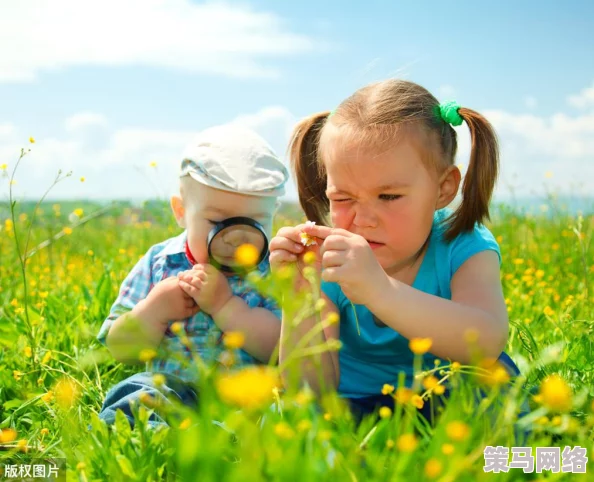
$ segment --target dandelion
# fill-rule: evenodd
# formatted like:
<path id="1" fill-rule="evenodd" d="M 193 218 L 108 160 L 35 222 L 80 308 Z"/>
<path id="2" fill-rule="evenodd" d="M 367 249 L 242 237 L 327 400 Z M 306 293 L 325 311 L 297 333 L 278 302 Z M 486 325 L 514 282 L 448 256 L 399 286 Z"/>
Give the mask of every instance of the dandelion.
<path id="1" fill-rule="evenodd" d="M 478 365 L 481 369 L 477 376 L 478 381 L 483 384 L 493 387 L 502 385 L 508 383 L 510 380 L 510 376 L 507 370 L 502 363 L 491 358 L 487 358 L 480 361 Z"/>
<path id="2" fill-rule="evenodd" d="M 545 315 L 546 316 L 553 316 L 555 313 L 553 309 L 549 306 L 548 305 L 544 308 L 543 312 Z"/>
<path id="3" fill-rule="evenodd" d="M 446 427 L 446 432 L 448 436 L 451 440 L 460 442 L 465 440 L 469 436 L 470 432 L 469 426 L 465 423 L 461 421 L 453 421 L 448 423 Z"/>
<path id="4" fill-rule="evenodd" d="M 446 455 L 450 455 L 454 453 L 455 449 L 454 445 L 453 445 L 449 443 L 446 443 L 442 445 L 441 449 L 443 454 Z"/>
<path id="5" fill-rule="evenodd" d="M 288 440 L 294 437 L 295 433 L 287 422 L 282 421 L 274 426 L 274 431 L 277 436 L 282 439 Z"/>
<path id="6" fill-rule="evenodd" d="M 424 469 L 425 475 L 430 478 L 434 478 L 438 476 L 442 472 L 443 466 L 442 462 L 435 458 L 427 459 Z"/>
<path id="7" fill-rule="evenodd" d="M 417 437 L 413 434 L 403 434 L 398 438 L 397 442 L 397 446 L 400 451 L 405 452 L 411 452 L 415 450 L 418 445 L 418 441 Z"/>
<path id="8" fill-rule="evenodd" d="M 409 343 L 409 347 L 414 354 L 418 355 L 422 355 L 428 352 L 432 345 L 432 338 L 412 338 Z"/>
<path id="9" fill-rule="evenodd" d="M 391 408 L 386 406 L 382 406 L 379 410 L 379 414 L 380 418 L 385 419 L 389 418 L 392 416 L 392 412 Z"/>
<path id="10" fill-rule="evenodd" d="M 315 253 L 311 251 L 308 251 L 303 255 L 303 259 L 304 263 L 309 265 L 314 264 L 317 258 Z"/>
<path id="11" fill-rule="evenodd" d="M 171 332 L 177 335 L 178 335 L 184 331 L 184 323 L 179 321 L 175 321 L 177 322 L 172 323 L 170 327 Z"/>
<path id="12" fill-rule="evenodd" d="M 75 403 L 78 396 L 78 389 L 73 380 L 65 378 L 59 380 L 54 388 L 54 392 L 56 401 L 61 408 L 65 410 L 71 408 Z"/>
<path id="13" fill-rule="evenodd" d="M 8 167 L 6 163 L 4 163 L 0 165 L 0 170 L 4 170 L 3 171 L 7 170 L 7 166 Z"/>
<path id="14" fill-rule="evenodd" d="M 18 370 L 13 370 L 13 376 L 16 381 L 19 381 L 22 377 L 24 374 L 24 373 Z"/>
<path id="15" fill-rule="evenodd" d="M 67 227 L 63 228 L 63 231 L 65 235 L 71 235 L 73 231 L 74 230 L 70 227 Z"/>
<path id="16" fill-rule="evenodd" d="M 300 239 L 302 244 L 307 247 L 314 245 L 317 245 L 317 242 L 314 236 L 312 236 L 304 232 L 303 232 L 301 233 L 300 234 Z M 315 221 L 307 221 L 305 226 L 313 226 L 315 225 Z"/>
<path id="17" fill-rule="evenodd" d="M 384 384 L 381 392 L 383 395 L 387 395 L 393 393 L 395 389 L 395 387 L 389 384 Z"/>
<path id="18" fill-rule="evenodd" d="M 335 312 L 331 312 L 327 315 L 326 319 L 326 323 L 327 321 L 328 325 L 332 325 L 338 323 L 340 320 L 340 316 Z"/>
<path id="19" fill-rule="evenodd" d="M 84 211 L 82 208 L 78 208 L 73 211 L 73 213 L 79 218 L 83 217 Z"/>
<path id="20" fill-rule="evenodd" d="M 40 430 L 40 434 L 43 436 L 48 435 L 49 433 L 49 429 L 47 428 L 43 428 Z"/>
<path id="21" fill-rule="evenodd" d="M 152 378 L 154 383 L 156 387 L 160 387 L 166 384 L 166 379 L 164 375 L 160 373 L 155 373 Z"/>
<path id="22" fill-rule="evenodd" d="M 186 418 L 180 423 L 179 428 L 181 430 L 185 430 L 189 428 L 191 424 L 191 420 L 190 418 Z"/>
<path id="23" fill-rule="evenodd" d="M 235 252 L 235 259 L 240 266 L 247 268 L 254 266 L 257 264 L 260 254 L 255 246 L 251 244 L 246 243 L 239 246 Z"/>
<path id="24" fill-rule="evenodd" d="M 25 453 L 28 451 L 27 440 L 23 439 L 22 439 L 18 441 L 16 445 L 18 450 Z"/>
<path id="25" fill-rule="evenodd" d="M 0 443 L 8 443 L 13 442 L 15 439 L 16 441 L 17 433 L 15 430 L 11 428 L 6 428 L 8 429 L 0 429 Z"/>
<path id="26" fill-rule="evenodd" d="M 561 412 L 569 411 L 572 407 L 572 390 L 564 379 L 556 373 L 547 377 L 541 384 L 539 392 L 536 398 L 543 405 L 551 410 Z"/>
<path id="27" fill-rule="evenodd" d="M 236 332 L 230 331 L 225 334 L 223 340 L 225 347 L 231 350 L 240 348 L 244 346 L 245 341 L 245 337 L 244 333 L 235 331 Z"/>
<path id="28" fill-rule="evenodd" d="M 32 356 L 32 350 L 30 346 L 28 346 L 24 348 L 24 354 L 27 358 L 31 358 Z"/>
<path id="29" fill-rule="evenodd" d="M 33 144 L 35 143 L 35 139 L 32 137 L 30 137 L 29 140 L 30 143 Z"/>
<path id="30" fill-rule="evenodd" d="M 142 362 L 149 362 L 154 359 L 157 355 L 157 354 L 156 350 L 150 348 L 146 348 L 146 349 L 141 350 L 139 356 L 139 360 Z"/>
<path id="31" fill-rule="evenodd" d="M 238 406 L 247 409 L 256 409 L 273 402 L 272 392 L 273 388 L 280 386 L 280 380 L 277 372 L 273 369 L 268 367 L 250 366 L 234 373 L 222 375 L 216 382 L 216 387 L 219 395 L 224 402 Z"/>
<path id="32" fill-rule="evenodd" d="M 81 183 L 85 182 L 86 178 L 83 176 L 80 177 L 80 181 Z"/>

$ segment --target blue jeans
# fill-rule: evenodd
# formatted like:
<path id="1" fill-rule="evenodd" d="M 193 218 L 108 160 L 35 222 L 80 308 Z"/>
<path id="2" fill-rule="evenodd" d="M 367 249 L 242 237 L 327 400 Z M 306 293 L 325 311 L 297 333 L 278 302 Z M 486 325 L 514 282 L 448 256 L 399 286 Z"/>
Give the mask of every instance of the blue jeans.
<path id="1" fill-rule="evenodd" d="M 172 406 L 171 397 L 176 397 L 185 405 L 196 408 L 198 404 L 198 397 L 196 392 L 189 384 L 178 377 L 170 374 L 164 374 L 166 382 L 157 388 L 153 380 L 154 373 L 149 372 L 135 374 L 112 387 L 108 392 L 98 417 L 108 424 L 114 424 L 116 411 L 121 410 L 129 421 L 133 429 L 135 422 L 130 406 L 130 400 L 139 403 L 140 393 L 147 393 L 157 402 L 166 406 Z M 158 414 L 154 412 L 149 416 L 149 425 L 154 427 L 168 423 Z"/>
<path id="2" fill-rule="evenodd" d="M 345 399 L 357 423 L 360 423 L 363 418 L 368 415 L 376 414 L 381 407 L 386 406 L 394 410 L 395 406 L 394 396 L 379 394 L 376 395 L 358 398 L 345 398 Z M 445 403 L 451 395 L 451 388 L 446 386 L 445 393 L 441 396 L 441 400 L 437 399 L 432 400 L 432 403 L 425 403 L 421 409 L 417 410 L 433 427 L 439 416 L 439 408 L 444 406 Z M 509 356 L 504 351 L 497 360 L 506 368 L 511 379 L 520 375 L 520 370 Z M 527 401 L 525 401 L 522 406 L 518 416 L 522 417 L 530 412 Z M 516 429 L 516 438 L 521 440 L 531 432 Z M 486 396 L 485 392 L 481 390 L 482 396 Z M 503 394 L 506 392 L 504 388 Z"/>

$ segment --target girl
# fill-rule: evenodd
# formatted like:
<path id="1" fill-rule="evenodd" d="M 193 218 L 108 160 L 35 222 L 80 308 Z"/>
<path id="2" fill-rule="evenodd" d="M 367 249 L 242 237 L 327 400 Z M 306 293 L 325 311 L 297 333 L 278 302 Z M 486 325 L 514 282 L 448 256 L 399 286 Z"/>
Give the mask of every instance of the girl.
<path id="1" fill-rule="evenodd" d="M 341 351 L 321 354 L 322 378 L 309 358 L 298 367 L 303 379 L 318 392 L 325 387 L 336 388 L 358 414 L 370 413 L 381 405 L 393 404 L 392 398 L 381 394 L 384 384 L 396 385 L 402 372 L 407 386 L 413 385 L 413 354 L 408 341 L 417 338 L 430 339 L 430 351 L 423 356 L 424 366 L 432 369 L 436 357 L 469 364 L 474 358 L 468 343 L 469 335 L 485 358 L 498 359 L 511 375 L 519 375 L 518 369 L 503 351 L 508 337 L 508 318 L 500 281 L 501 258 L 497 242 L 482 222 L 490 217 L 488 208 L 498 171 L 498 145 L 493 128 L 481 114 L 453 103 L 442 104 L 422 86 L 407 81 L 388 80 L 363 87 L 341 103 L 335 111 L 316 114 L 297 124 L 290 146 L 292 168 L 296 177 L 300 202 L 307 218 L 318 223 L 281 228 L 270 244 L 271 269 L 276 270 L 283 264 L 303 263 L 304 248 L 300 235 L 304 233 L 318 240 L 314 247 L 322 280 L 321 291 L 326 302 L 324 315 L 335 312 L 340 318 L 311 341 L 311 346 L 338 338 L 342 343 Z M 461 182 L 461 173 L 454 163 L 457 146 L 456 132 L 451 125 L 459 125 L 465 120 L 470 130 L 472 145 L 468 170 L 462 188 L 462 202 L 453 213 L 444 209 L 454 200 Z M 283 315 L 280 352 L 281 362 L 288 357 L 300 338 L 315 326 L 315 316 L 290 329 Z"/>

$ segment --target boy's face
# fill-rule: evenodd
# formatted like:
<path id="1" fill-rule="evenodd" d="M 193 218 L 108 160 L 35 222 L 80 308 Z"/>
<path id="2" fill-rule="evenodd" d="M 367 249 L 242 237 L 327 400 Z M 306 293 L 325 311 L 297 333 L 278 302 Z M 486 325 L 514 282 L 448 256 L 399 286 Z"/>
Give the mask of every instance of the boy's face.
<path id="1" fill-rule="evenodd" d="M 277 207 L 277 198 L 240 194 L 221 190 L 204 185 L 190 178 L 183 178 L 181 184 L 181 198 L 175 196 L 170 200 L 173 212 L 179 225 L 187 230 L 188 236 L 188 245 L 193 256 L 198 263 L 208 263 L 208 256 L 207 237 L 212 228 L 219 222 L 225 219 L 237 216 L 244 216 L 254 219 L 260 223 L 264 229 L 269 240 L 272 232 L 272 220 Z"/>

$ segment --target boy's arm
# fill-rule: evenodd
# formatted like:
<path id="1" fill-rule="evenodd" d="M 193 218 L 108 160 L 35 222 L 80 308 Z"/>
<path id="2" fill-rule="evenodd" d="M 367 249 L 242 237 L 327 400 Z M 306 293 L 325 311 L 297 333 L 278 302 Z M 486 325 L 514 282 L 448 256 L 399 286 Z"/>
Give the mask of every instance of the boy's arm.
<path id="1" fill-rule="evenodd" d="M 241 298 L 233 295 L 217 312 L 211 315 L 217 326 L 224 332 L 235 331 L 244 333 L 245 339 L 244 350 L 262 362 L 268 362 L 280 338 L 281 323 L 277 315 L 268 309 L 261 307 L 251 307 Z"/>

